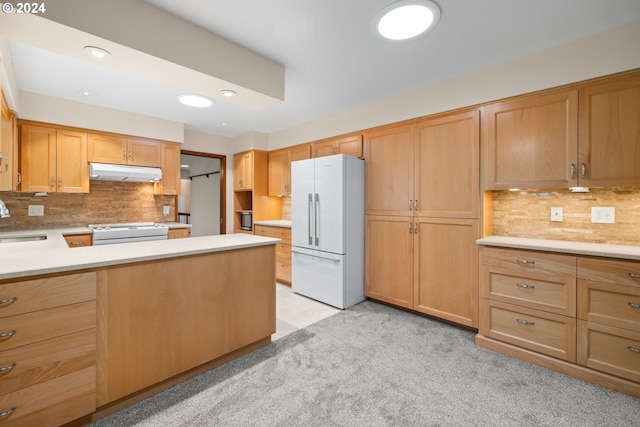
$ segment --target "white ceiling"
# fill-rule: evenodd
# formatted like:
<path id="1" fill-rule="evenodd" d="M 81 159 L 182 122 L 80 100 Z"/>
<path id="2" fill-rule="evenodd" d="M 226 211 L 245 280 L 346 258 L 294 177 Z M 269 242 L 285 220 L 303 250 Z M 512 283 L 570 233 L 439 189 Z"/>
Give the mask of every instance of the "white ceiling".
<path id="1" fill-rule="evenodd" d="M 145 0 L 146 6 L 155 6 L 285 66 L 284 100 L 258 110 L 219 100 L 211 109 L 191 109 L 177 104 L 175 96 L 193 87 L 194 81 L 161 81 L 143 76 L 155 73 L 133 56 L 126 58 L 131 70 L 109 68 L 96 62 L 55 52 L 46 44 L 12 35 L 0 34 L 9 41 L 19 90 L 83 102 L 183 122 L 187 128 L 233 137 L 253 130 L 268 133 L 493 65 L 640 20 L 640 0 L 436 0 L 443 12 L 438 27 L 423 37 L 403 42 L 388 42 L 373 34 L 372 23 L 377 13 L 393 0 Z M 190 55 L 210 55 L 214 61 L 235 61 L 234 57 L 222 57 L 215 50 L 201 51 L 184 46 Z M 94 92 L 93 96 L 81 97 L 79 90 Z M 56 7 L 56 0 L 44 2 L 50 8 Z"/>

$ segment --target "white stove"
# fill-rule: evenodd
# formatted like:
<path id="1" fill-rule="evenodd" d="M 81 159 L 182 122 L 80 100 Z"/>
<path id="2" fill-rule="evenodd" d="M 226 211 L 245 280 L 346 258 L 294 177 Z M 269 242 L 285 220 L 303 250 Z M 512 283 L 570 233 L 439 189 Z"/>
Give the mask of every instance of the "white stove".
<path id="1" fill-rule="evenodd" d="M 99 245 L 157 240 L 166 240 L 168 237 L 168 226 L 164 224 L 158 224 L 151 222 L 141 222 L 139 223 L 98 224 L 91 224 L 87 226 L 93 230 L 93 245 Z"/>

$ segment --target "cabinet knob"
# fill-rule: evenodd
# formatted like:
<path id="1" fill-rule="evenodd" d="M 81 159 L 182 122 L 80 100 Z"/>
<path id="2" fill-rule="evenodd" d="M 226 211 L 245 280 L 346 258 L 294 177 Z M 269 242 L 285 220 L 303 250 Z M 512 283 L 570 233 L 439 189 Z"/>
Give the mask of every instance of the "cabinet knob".
<path id="1" fill-rule="evenodd" d="M 11 370 L 17 365 L 17 362 L 13 362 L 12 364 L 6 366 L 0 367 L 0 374 L 2 374 Z"/>
<path id="2" fill-rule="evenodd" d="M 535 322 L 531 322 L 523 319 L 517 318 L 516 317 L 516 321 L 521 324 L 527 326 L 534 326 L 535 324 Z"/>
<path id="3" fill-rule="evenodd" d="M 640 354 L 640 349 L 630 346 L 626 347 L 631 351 L 635 353 L 636 353 Z"/>
<path id="4" fill-rule="evenodd" d="M 16 406 L 12 406 L 10 409 L 2 412 L 0 412 L 0 419 L 8 416 L 12 414 L 17 408 Z"/>
<path id="5" fill-rule="evenodd" d="M 570 179 L 575 179 L 575 164 L 572 163 L 570 167 Z"/>
<path id="6" fill-rule="evenodd" d="M 524 289 L 534 289 L 535 287 L 534 285 L 530 285 L 525 283 L 516 283 L 516 287 L 517 286 Z"/>
<path id="7" fill-rule="evenodd" d="M 12 298 L 1 300 L 0 301 L 0 306 L 8 305 L 18 300 L 18 297 L 12 297 Z"/>
<path id="8" fill-rule="evenodd" d="M 18 332 L 14 329 L 13 331 L 5 333 L 0 333 L 0 340 L 4 339 L 9 338 L 17 333 Z"/>
<path id="9" fill-rule="evenodd" d="M 534 260 L 516 259 L 516 262 L 521 264 L 528 265 L 534 265 L 535 263 L 535 261 Z"/>
<path id="10" fill-rule="evenodd" d="M 636 309 L 640 309 L 640 304 L 636 303 L 629 302 L 628 305 L 633 308 Z"/>
<path id="11" fill-rule="evenodd" d="M 640 274 L 632 273 L 628 273 L 628 275 L 632 278 L 636 279 L 640 279 Z"/>

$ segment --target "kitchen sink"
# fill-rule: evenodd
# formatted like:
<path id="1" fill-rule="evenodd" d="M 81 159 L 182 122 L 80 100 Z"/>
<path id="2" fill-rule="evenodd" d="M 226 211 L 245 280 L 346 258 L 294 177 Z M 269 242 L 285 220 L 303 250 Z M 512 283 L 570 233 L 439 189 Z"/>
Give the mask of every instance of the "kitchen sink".
<path id="1" fill-rule="evenodd" d="M 14 236 L 0 237 L 0 243 L 10 243 L 21 242 L 38 241 L 47 239 L 47 235 L 18 235 Z"/>

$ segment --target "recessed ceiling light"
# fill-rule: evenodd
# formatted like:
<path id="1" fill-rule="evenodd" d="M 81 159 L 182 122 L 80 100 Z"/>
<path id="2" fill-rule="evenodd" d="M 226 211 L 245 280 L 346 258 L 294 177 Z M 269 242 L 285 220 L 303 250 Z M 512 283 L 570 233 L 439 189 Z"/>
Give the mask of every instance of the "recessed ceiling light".
<path id="1" fill-rule="evenodd" d="M 211 107 L 215 103 L 209 98 L 204 96 L 191 94 L 185 94 L 177 97 L 178 101 L 185 105 L 198 108 L 204 108 Z"/>
<path id="2" fill-rule="evenodd" d="M 405 40 L 414 38 L 429 31 L 435 27 L 440 18 L 440 9 L 436 4 L 428 0 L 400 0 L 389 5 L 382 10 L 377 16 L 374 22 L 375 31 L 384 38 L 392 40 Z"/>
<path id="3" fill-rule="evenodd" d="M 233 97 L 237 95 L 237 92 L 236 92 L 232 90 L 220 90 L 221 94 L 226 97 Z"/>
<path id="4" fill-rule="evenodd" d="M 84 96 L 92 96 L 95 95 L 91 92 L 84 90 L 79 90 L 78 93 Z"/>
<path id="5" fill-rule="evenodd" d="M 111 56 L 111 53 L 104 49 L 98 47 L 92 46 L 85 46 L 84 49 L 86 51 L 90 54 L 95 58 L 101 59 L 105 59 Z"/>
<path id="6" fill-rule="evenodd" d="M 228 123 L 226 122 L 222 122 L 220 125 L 224 127 L 224 126 L 228 126 Z"/>

